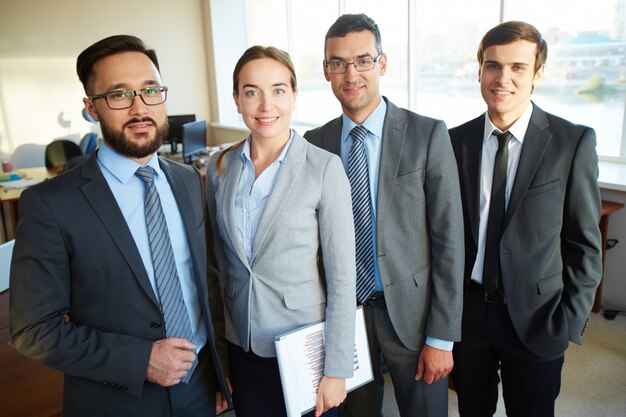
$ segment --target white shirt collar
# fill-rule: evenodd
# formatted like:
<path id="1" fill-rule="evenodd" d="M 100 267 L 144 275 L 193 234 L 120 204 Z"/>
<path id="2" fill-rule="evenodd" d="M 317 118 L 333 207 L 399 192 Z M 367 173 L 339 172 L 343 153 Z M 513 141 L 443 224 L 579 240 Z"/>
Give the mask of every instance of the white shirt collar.
<path id="1" fill-rule="evenodd" d="M 523 144 L 533 110 L 533 103 L 529 102 L 528 106 L 524 112 L 514 123 L 508 130 L 519 143 Z M 490 119 L 486 111 L 485 116 L 483 143 L 487 142 L 495 131 L 501 134 L 501 130 L 496 127 Z"/>

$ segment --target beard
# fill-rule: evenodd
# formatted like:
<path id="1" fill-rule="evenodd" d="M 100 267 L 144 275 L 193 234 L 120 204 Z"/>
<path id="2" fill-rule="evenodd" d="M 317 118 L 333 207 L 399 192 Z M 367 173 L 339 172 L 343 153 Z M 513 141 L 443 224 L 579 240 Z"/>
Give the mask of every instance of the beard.
<path id="1" fill-rule="evenodd" d="M 102 120 L 100 122 L 102 133 L 104 140 L 109 147 L 118 153 L 124 156 L 134 158 L 143 158 L 156 152 L 163 143 L 164 139 L 168 137 L 169 127 L 167 120 L 160 126 L 151 118 L 145 117 L 143 118 L 134 118 L 125 123 L 120 131 L 115 130 Z M 145 122 L 149 122 L 158 127 L 153 138 L 140 144 L 133 141 L 124 133 L 124 129 L 128 124 Z M 140 138 L 147 138 L 150 133 L 144 133 L 137 135 Z"/>

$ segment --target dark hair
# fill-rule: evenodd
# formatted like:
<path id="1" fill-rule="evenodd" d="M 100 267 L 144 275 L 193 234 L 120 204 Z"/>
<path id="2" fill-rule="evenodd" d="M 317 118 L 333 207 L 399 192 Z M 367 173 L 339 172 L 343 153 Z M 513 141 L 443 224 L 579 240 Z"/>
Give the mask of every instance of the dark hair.
<path id="1" fill-rule="evenodd" d="M 239 79 L 240 73 L 245 64 L 255 60 L 266 58 L 272 59 L 280 63 L 286 67 L 290 74 L 290 82 L 293 92 L 297 91 L 297 80 L 294 66 L 288 53 L 271 45 L 266 47 L 257 45 L 247 49 L 239 59 L 233 71 L 233 92 L 238 95 Z M 242 141 L 234 144 L 221 152 L 216 162 L 216 170 L 219 176 L 223 173 L 222 160 L 225 155 L 246 140 Z"/>
<path id="2" fill-rule="evenodd" d="M 238 92 L 238 84 L 240 72 L 246 63 L 259 59 L 266 58 L 273 59 L 286 67 L 290 74 L 290 81 L 293 91 L 297 91 L 297 82 L 295 68 L 288 53 L 271 45 L 266 47 L 257 45 L 247 49 L 239 59 L 233 71 L 233 92 L 237 94 Z"/>
<path id="3" fill-rule="evenodd" d="M 114 35 L 101 40 L 93 44 L 87 48 L 78 56 L 76 65 L 77 73 L 87 95 L 89 95 L 90 84 L 93 80 L 93 67 L 97 61 L 108 56 L 124 52 L 139 52 L 145 54 L 154 64 L 159 71 L 159 63 L 154 49 L 149 49 L 142 40 L 134 36 L 128 35 Z"/>
<path id="4" fill-rule="evenodd" d="M 509 21 L 500 24 L 488 31 L 483 37 L 481 41 L 477 52 L 478 64 L 482 67 L 485 51 L 488 47 L 496 45 L 505 45 L 520 40 L 528 41 L 536 44 L 535 61 L 534 69 L 535 73 L 545 64 L 547 57 L 547 44 L 538 30 L 532 25 L 528 23 L 520 21 Z"/>
<path id="5" fill-rule="evenodd" d="M 382 47 L 380 30 L 374 20 L 364 14 L 344 14 L 335 21 L 328 30 L 325 37 L 324 52 L 324 56 L 326 53 L 326 45 L 329 38 L 344 37 L 350 33 L 357 32 L 368 31 L 372 32 L 375 37 L 378 55 L 382 53 Z"/>

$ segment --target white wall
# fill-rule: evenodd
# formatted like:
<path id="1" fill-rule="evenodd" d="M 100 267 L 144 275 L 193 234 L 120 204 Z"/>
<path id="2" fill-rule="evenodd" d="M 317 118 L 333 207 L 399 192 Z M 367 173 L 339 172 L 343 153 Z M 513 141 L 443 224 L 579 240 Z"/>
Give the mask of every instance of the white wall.
<path id="1" fill-rule="evenodd" d="M 81 117 L 83 91 L 75 70 L 76 57 L 86 47 L 107 36 L 124 33 L 138 36 L 157 51 L 164 83 L 170 87 L 167 106 L 169 114 L 195 113 L 199 119 L 210 119 L 206 46 L 204 28 L 203 0 L 109 0 L 105 2 L 92 0 L 0 0 L 0 156 L 5 157 L 20 143 L 46 144 L 57 137 L 89 130 L 89 126 Z M 62 128 L 57 121 L 60 112 L 64 112 L 63 119 L 72 123 L 70 128 Z"/>

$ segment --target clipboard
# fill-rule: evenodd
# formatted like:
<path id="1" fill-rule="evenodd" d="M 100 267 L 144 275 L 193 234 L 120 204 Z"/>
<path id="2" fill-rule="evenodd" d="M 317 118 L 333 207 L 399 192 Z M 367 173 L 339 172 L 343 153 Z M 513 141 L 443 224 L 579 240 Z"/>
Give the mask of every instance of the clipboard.
<path id="1" fill-rule="evenodd" d="M 315 408 L 318 387 L 323 375 L 325 346 L 325 321 L 307 325 L 275 337 L 275 344 L 286 408 L 288 417 L 299 417 Z M 373 375 L 362 306 L 358 306 L 355 313 L 354 377 L 346 379 L 346 391 L 349 392 L 373 380 Z"/>

